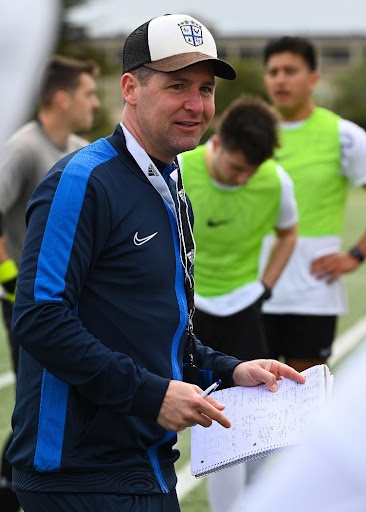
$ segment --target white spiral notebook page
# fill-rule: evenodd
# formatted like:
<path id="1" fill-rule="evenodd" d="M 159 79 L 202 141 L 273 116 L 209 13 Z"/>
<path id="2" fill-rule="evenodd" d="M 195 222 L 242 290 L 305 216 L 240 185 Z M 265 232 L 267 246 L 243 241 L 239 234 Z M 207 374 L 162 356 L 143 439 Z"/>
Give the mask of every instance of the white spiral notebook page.
<path id="1" fill-rule="evenodd" d="M 306 378 L 306 384 L 298 384 L 291 380 L 286 379 L 279 381 L 279 390 L 275 393 L 269 392 L 264 385 L 252 387 L 234 387 L 215 392 L 210 395 L 226 406 L 224 412 L 232 423 L 232 427 L 227 430 L 215 421 L 209 429 L 198 425 L 191 428 L 191 474 L 198 477 L 237 463 L 255 458 L 264 456 L 290 445 L 297 444 L 315 412 L 324 407 L 330 396 L 332 388 L 333 378 L 326 365 L 318 365 L 303 371 Z"/>

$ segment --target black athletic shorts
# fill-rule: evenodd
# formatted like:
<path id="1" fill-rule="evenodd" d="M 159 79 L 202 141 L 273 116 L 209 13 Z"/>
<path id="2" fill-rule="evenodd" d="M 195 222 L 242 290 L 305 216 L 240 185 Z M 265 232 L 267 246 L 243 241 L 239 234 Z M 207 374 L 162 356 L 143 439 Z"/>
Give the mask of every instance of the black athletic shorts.
<path id="1" fill-rule="evenodd" d="M 331 354 L 331 346 L 333 342 L 335 334 L 337 320 L 337 316 L 294 315 L 296 314 L 270 314 L 264 313 L 263 317 L 270 354 L 270 358 L 277 359 L 283 357 L 286 359 L 290 358 L 301 359 L 327 359 Z"/>
<path id="2" fill-rule="evenodd" d="M 193 320 L 193 329 L 195 334 L 203 344 L 223 353 L 236 357 L 242 360 L 248 360 L 268 357 L 268 350 L 262 316 L 261 310 L 262 300 L 260 299 L 250 306 L 232 315 L 226 316 L 213 316 L 196 308 Z"/>
<path id="3" fill-rule="evenodd" d="M 133 512 L 180 512 L 177 496 L 174 489 L 168 494 L 140 495 L 108 494 L 97 493 L 93 494 L 85 494 L 49 493 L 30 492 L 17 490 L 16 493 L 21 504 L 25 512 Z"/>

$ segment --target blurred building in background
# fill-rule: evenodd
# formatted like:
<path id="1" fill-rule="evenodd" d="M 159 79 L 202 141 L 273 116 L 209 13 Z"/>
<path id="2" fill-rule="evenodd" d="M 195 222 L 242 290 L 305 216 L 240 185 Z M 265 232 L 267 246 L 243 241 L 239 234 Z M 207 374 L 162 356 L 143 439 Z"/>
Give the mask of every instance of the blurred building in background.
<path id="1" fill-rule="evenodd" d="M 310 37 L 318 49 L 320 58 L 320 72 L 323 74 L 328 74 L 346 67 L 360 63 L 366 55 L 366 35 L 311 35 L 298 33 L 297 35 L 301 36 Z M 259 35 L 253 36 L 228 36 L 222 37 L 216 35 L 217 47 L 220 58 L 231 61 L 244 60 L 261 60 L 264 46 L 272 38 L 271 34 Z M 97 38 L 92 40 L 92 43 L 109 58 L 114 55 L 117 63 L 120 62 L 120 52 L 124 42 L 125 35 Z M 273 37 L 279 37 L 275 33 Z"/>

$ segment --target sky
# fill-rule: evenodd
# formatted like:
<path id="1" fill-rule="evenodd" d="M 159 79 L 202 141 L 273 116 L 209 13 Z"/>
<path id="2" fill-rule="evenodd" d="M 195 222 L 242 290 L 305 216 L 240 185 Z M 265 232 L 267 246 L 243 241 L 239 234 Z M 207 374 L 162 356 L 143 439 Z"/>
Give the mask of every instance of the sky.
<path id="1" fill-rule="evenodd" d="M 360 0 L 180 0 L 176 2 L 163 0 L 89 0 L 85 5 L 75 8 L 71 12 L 70 21 L 86 25 L 91 36 L 95 37 L 129 33 L 147 20 L 166 13 L 179 13 L 190 14 L 222 36 L 237 35 L 295 34 L 312 35 L 333 34 L 366 35 L 366 0 Z"/>

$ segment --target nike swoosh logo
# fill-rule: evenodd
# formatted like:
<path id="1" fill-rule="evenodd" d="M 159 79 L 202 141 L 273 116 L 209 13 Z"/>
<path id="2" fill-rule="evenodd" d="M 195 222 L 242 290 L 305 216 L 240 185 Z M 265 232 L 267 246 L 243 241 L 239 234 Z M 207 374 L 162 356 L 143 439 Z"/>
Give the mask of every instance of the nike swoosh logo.
<path id="1" fill-rule="evenodd" d="M 142 245 L 151 240 L 152 238 L 156 236 L 158 232 L 156 232 L 152 234 L 145 237 L 141 238 L 138 237 L 138 232 L 136 232 L 133 240 L 135 245 L 138 246 Z"/>
<path id="2" fill-rule="evenodd" d="M 231 222 L 231 220 L 224 220 L 214 221 L 210 219 L 207 222 L 207 226 L 210 227 L 216 227 L 222 225 L 227 224 Z"/>

